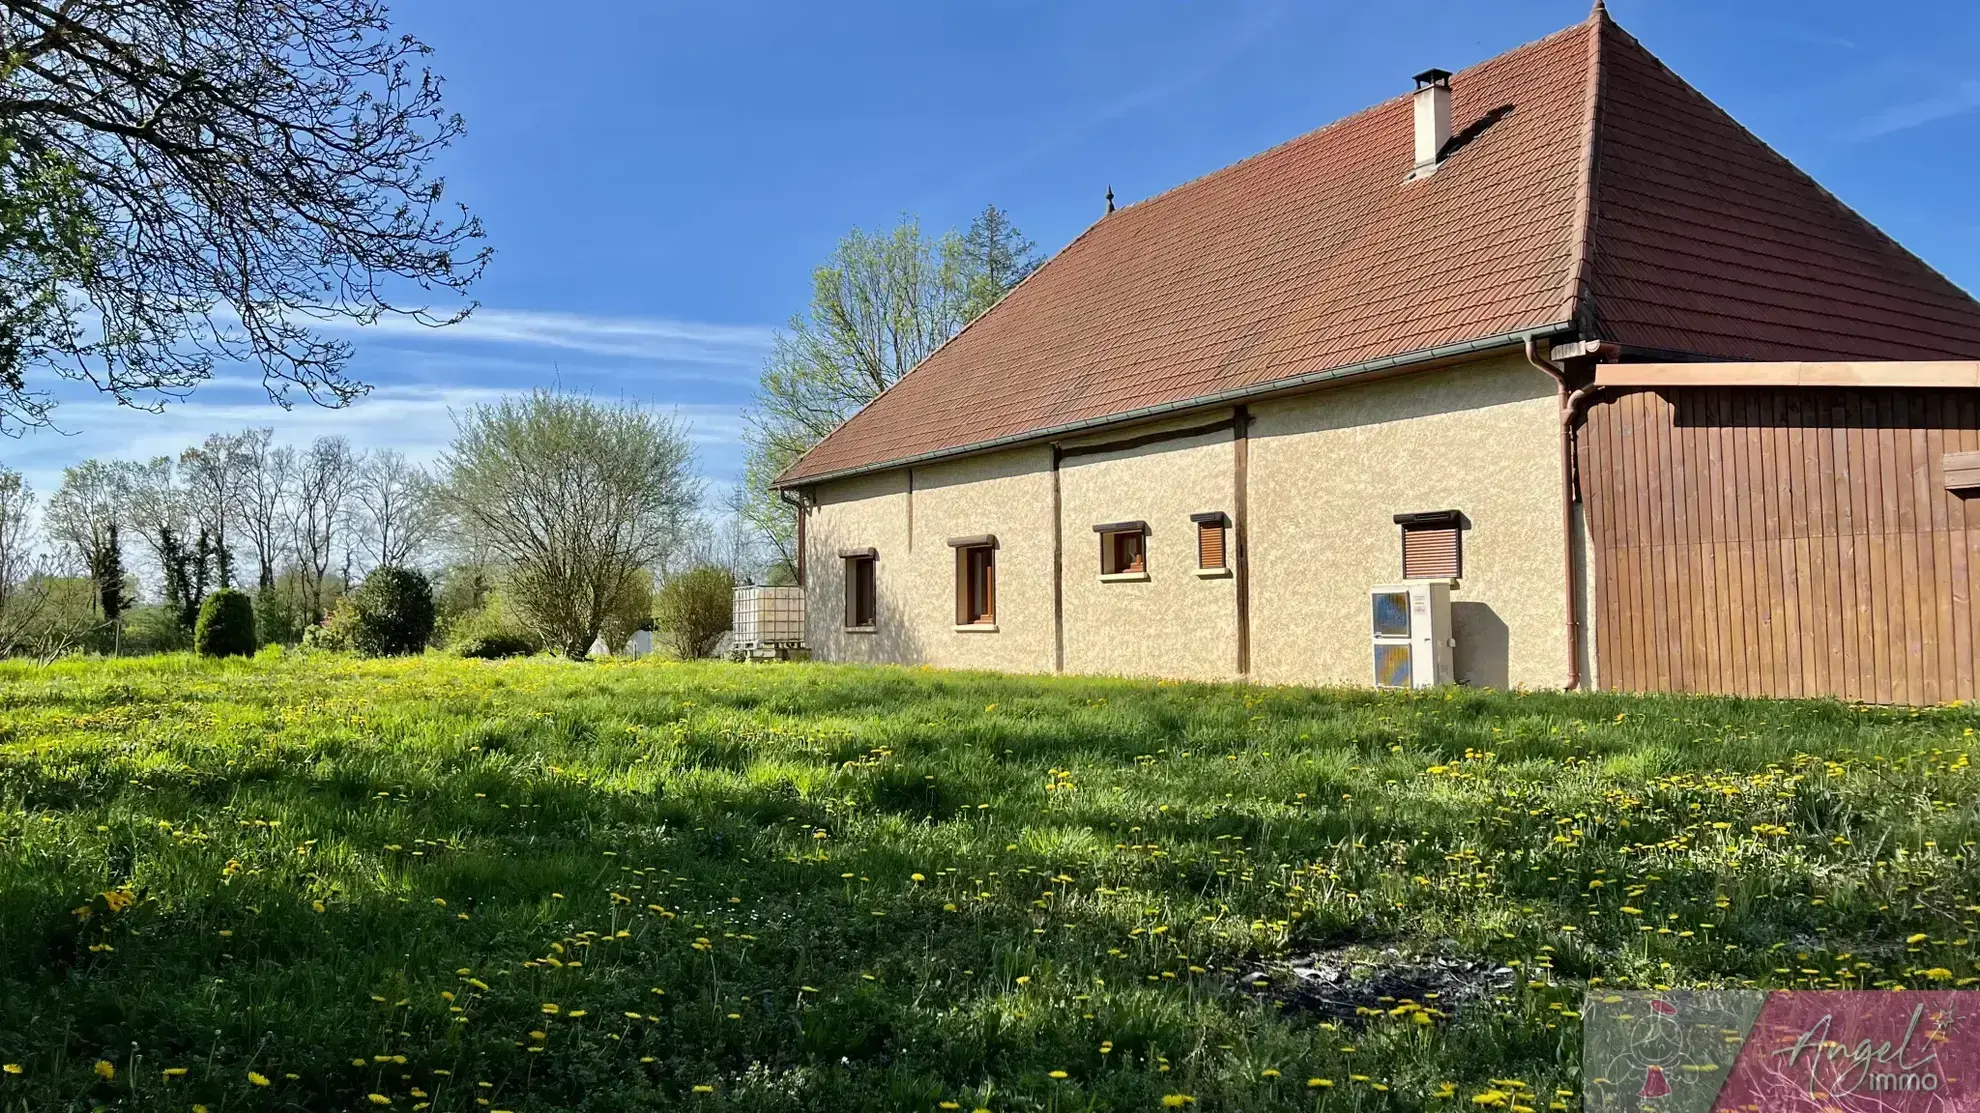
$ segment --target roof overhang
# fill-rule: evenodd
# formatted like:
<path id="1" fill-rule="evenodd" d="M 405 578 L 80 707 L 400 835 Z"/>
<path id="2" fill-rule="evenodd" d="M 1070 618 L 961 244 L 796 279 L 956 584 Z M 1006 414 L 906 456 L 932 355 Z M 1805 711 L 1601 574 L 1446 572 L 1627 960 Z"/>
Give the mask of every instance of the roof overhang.
<path id="1" fill-rule="evenodd" d="M 1326 370 L 1159 405 L 1027 431 L 1023 433 L 847 468 L 796 477 L 780 476 L 769 485 L 774 490 L 808 487 L 815 484 L 1017 447 L 1040 444 L 1111 427 L 1123 426 L 1343 384 L 1349 381 L 1428 369 L 1501 349 L 1518 349 L 1531 338 L 1542 338 L 1574 332 L 1574 322 L 1561 322 L 1516 330 L 1474 340 L 1373 359 Z"/>
<path id="2" fill-rule="evenodd" d="M 1600 364 L 1596 369 L 1596 387 L 1670 387 L 1703 386 L 1934 388 L 1980 388 L 1980 360 L 1920 361 L 1865 361 L 1846 361 L 1629 363 Z"/>

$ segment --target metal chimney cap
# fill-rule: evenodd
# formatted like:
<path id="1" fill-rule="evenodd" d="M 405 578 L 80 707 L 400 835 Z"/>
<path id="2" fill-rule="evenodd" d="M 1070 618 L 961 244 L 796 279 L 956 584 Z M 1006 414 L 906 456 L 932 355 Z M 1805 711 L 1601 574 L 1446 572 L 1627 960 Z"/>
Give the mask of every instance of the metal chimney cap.
<path id="1" fill-rule="evenodd" d="M 1433 67 L 1415 75 L 1413 79 L 1417 84 L 1418 89 L 1430 87 L 1440 87 L 1449 88 L 1451 73 L 1445 70 Z"/>

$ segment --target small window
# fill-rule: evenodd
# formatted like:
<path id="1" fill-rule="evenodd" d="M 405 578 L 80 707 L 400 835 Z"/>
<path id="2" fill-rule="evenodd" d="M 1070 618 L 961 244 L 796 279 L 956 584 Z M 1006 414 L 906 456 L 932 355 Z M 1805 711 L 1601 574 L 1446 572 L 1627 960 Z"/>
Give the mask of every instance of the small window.
<path id="1" fill-rule="evenodd" d="M 957 547 L 957 601 L 958 605 L 957 624 L 962 625 L 991 624 L 995 622 L 995 548 L 989 545 Z"/>
<path id="2" fill-rule="evenodd" d="M 1228 568 L 1227 555 L 1228 520 L 1222 511 L 1191 515 L 1197 531 L 1198 570 L 1222 570 Z"/>
<path id="3" fill-rule="evenodd" d="M 1465 523 L 1461 512 L 1450 510 L 1395 515 L 1395 522 L 1402 527 L 1402 578 L 1407 579 L 1456 579 L 1462 575 L 1462 530 Z"/>
<path id="4" fill-rule="evenodd" d="M 843 559 L 845 576 L 845 626 L 849 628 L 871 628 L 877 624 L 876 555 L 869 551 L 845 555 Z"/>
<path id="5" fill-rule="evenodd" d="M 1137 521 L 1101 524 L 1093 527 L 1100 538 L 1100 573 L 1108 576 L 1146 574 L 1146 522 Z"/>

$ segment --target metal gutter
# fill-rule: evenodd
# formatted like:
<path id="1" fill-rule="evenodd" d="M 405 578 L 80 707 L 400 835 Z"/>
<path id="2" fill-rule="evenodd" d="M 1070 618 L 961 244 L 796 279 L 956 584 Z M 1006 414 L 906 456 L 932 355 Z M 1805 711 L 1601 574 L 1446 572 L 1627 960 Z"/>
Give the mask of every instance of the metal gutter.
<path id="1" fill-rule="evenodd" d="M 1500 348 L 1524 348 L 1529 340 L 1573 331 L 1572 321 L 1530 327 L 1465 342 L 1374 359 L 1327 370 L 1129 411 L 848 468 L 773 482 L 772 489 L 793 489 L 846 478 L 1052 440 L 1112 426 L 1129 424 L 1342 382 L 1386 371 L 1443 361 Z"/>

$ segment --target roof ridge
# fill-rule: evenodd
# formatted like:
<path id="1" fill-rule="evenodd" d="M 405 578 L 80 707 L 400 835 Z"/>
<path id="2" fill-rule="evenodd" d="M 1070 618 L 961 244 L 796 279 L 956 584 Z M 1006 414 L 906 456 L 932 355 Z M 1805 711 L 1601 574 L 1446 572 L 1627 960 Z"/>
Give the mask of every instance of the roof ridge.
<path id="1" fill-rule="evenodd" d="M 1570 234 L 1570 258 L 1557 319 L 1574 321 L 1592 332 L 1595 322 L 1590 294 L 1593 269 L 1597 162 L 1600 106 L 1603 87 L 1602 63 L 1602 41 L 1610 21 L 1604 5 L 1598 0 L 1581 26 L 1589 37 L 1583 126 L 1585 130 L 1576 187 L 1573 228 Z"/>

